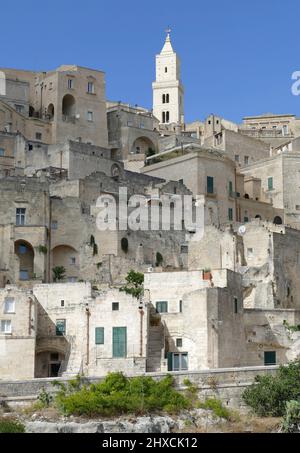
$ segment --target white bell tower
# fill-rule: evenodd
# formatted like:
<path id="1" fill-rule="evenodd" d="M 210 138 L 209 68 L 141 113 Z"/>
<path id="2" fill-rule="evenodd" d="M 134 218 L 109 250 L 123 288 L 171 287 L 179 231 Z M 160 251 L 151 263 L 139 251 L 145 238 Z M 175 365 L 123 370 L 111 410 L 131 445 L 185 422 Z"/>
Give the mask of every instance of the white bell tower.
<path id="1" fill-rule="evenodd" d="M 180 60 L 178 56 L 174 51 L 171 42 L 170 37 L 171 29 L 166 30 L 167 36 L 164 46 L 160 54 L 156 56 L 156 81 L 152 83 L 153 93 L 153 115 L 163 124 L 184 124 L 184 89 L 181 80 L 181 73 Z"/>

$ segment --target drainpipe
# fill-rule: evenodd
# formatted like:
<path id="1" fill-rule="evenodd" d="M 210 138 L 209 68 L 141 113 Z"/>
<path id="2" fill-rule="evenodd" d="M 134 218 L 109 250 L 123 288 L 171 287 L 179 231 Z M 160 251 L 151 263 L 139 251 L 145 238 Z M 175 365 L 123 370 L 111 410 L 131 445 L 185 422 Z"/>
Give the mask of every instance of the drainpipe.
<path id="1" fill-rule="evenodd" d="M 140 317 L 140 357 L 144 356 L 143 355 L 143 321 L 144 313 L 142 301 L 140 301 L 139 309 Z"/>
<path id="2" fill-rule="evenodd" d="M 87 319 L 86 323 L 87 327 L 87 332 L 86 349 L 86 366 L 90 365 L 89 364 L 89 329 L 90 321 L 89 319 L 91 314 L 90 311 L 89 307 L 87 305 L 86 310 L 86 315 Z"/>
<path id="3" fill-rule="evenodd" d="M 48 283 L 50 283 L 51 277 L 51 233 L 52 215 L 52 200 L 50 195 L 49 197 L 49 217 L 48 236 Z"/>
<path id="4" fill-rule="evenodd" d="M 28 323 L 28 334 L 30 337 L 31 333 L 31 320 L 32 304 L 32 299 L 30 296 L 28 299 L 29 304 L 29 308 Z"/>

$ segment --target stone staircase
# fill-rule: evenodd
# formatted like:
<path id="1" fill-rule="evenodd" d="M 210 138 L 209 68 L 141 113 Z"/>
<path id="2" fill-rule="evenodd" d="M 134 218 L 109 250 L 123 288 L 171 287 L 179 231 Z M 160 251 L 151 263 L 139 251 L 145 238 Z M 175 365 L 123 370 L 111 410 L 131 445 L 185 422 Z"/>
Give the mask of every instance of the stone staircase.
<path id="1" fill-rule="evenodd" d="M 149 330 L 148 345 L 147 371 L 148 372 L 160 372 L 161 368 L 164 351 L 164 327 L 161 323 L 156 326 L 150 326 Z"/>

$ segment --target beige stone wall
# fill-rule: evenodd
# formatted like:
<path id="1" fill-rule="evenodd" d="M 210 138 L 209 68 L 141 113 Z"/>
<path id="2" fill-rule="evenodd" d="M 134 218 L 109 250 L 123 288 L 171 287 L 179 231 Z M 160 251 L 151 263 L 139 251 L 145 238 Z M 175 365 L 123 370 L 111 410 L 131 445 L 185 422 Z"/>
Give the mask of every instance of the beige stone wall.
<path id="1" fill-rule="evenodd" d="M 36 315 L 35 301 L 31 294 L 14 287 L 7 286 L 6 288 L 0 290 L 0 320 L 7 320 L 11 322 L 11 333 L 4 334 L 0 332 L 0 380 L 5 379 L 29 379 L 34 376 L 35 356 Z M 14 311 L 11 313 L 5 313 L 5 302 L 8 298 L 14 302 Z"/>

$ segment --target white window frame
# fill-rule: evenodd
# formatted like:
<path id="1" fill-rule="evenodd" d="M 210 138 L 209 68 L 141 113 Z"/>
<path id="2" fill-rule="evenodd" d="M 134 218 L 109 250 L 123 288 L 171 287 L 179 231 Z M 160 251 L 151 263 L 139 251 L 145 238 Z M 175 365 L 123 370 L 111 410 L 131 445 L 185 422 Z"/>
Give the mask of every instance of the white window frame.
<path id="1" fill-rule="evenodd" d="M 89 80 L 87 87 L 87 93 L 92 94 L 96 93 L 95 92 L 95 86 L 94 82 L 90 81 Z"/>
<path id="2" fill-rule="evenodd" d="M 7 314 L 11 314 L 15 313 L 15 302 L 14 298 L 8 297 L 4 299 L 4 313 Z"/>
<path id="3" fill-rule="evenodd" d="M 12 332 L 12 327 L 11 320 L 6 319 L 2 319 L 0 322 L 0 333 L 3 334 L 11 334 Z M 6 327 L 9 326 L 8 328 Z"/>
<path id="4" fill-rule="evenodd" d="M 87 121 L 92 122 L 94 121 L 94 116 L 93 111 L 87 111 Z"/>
<path id="5" fill-rule="evenodd" d="M 16 225 L 18 226 L 22 226 L 26 224 L 26 208 L 16 208 Z M 19 211 L 23 210 L 22 211 L 22 212 Z"/>

